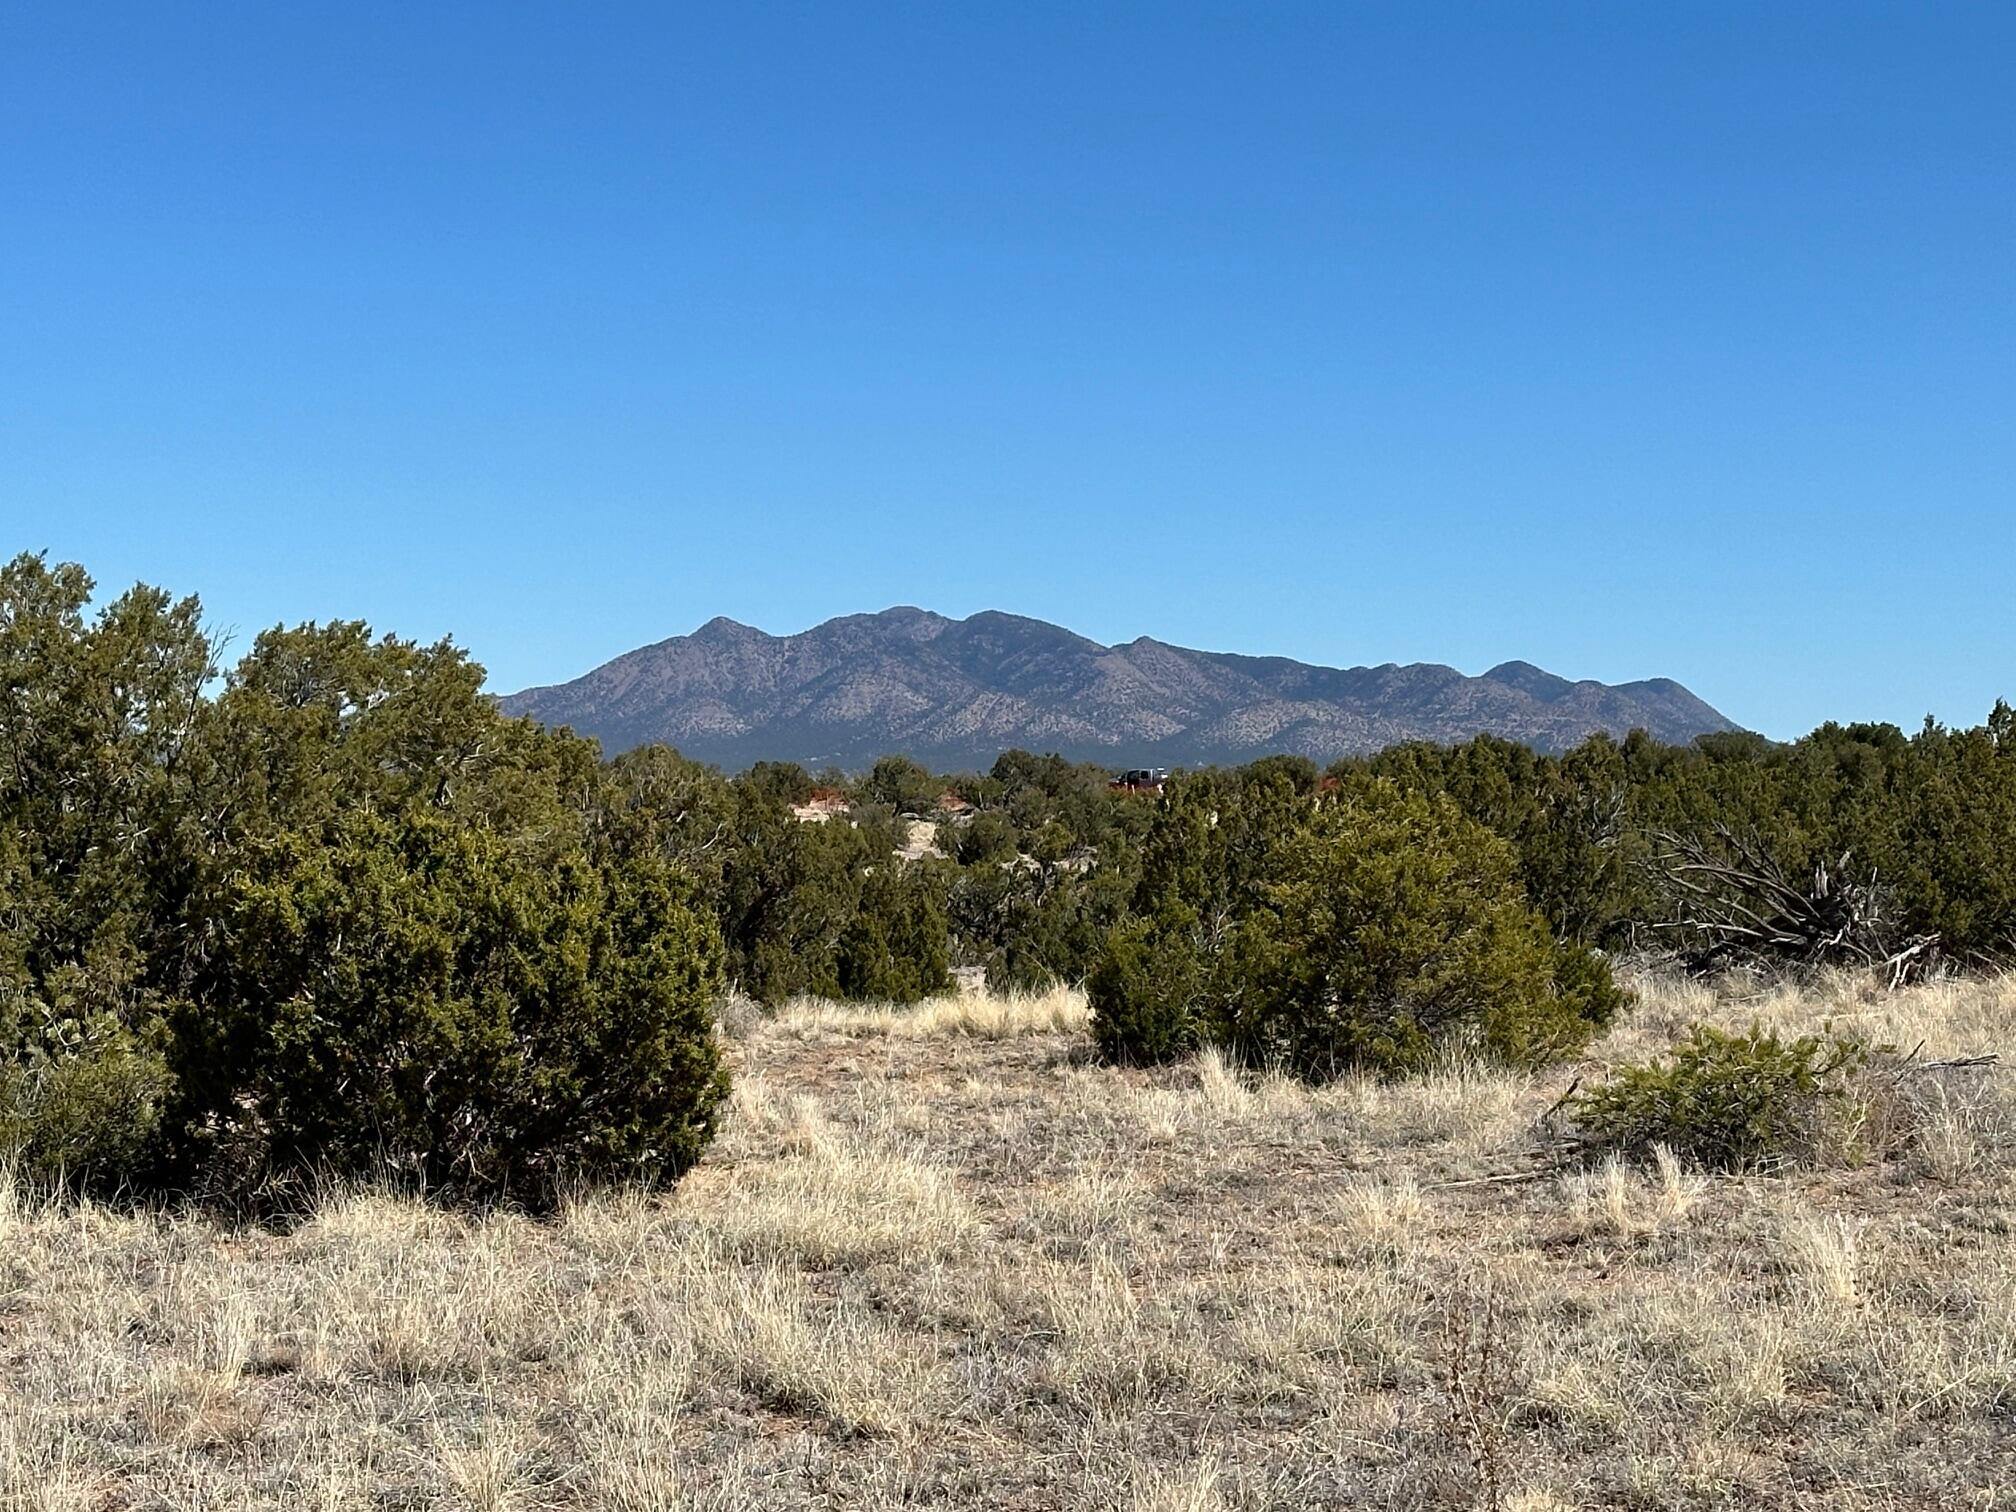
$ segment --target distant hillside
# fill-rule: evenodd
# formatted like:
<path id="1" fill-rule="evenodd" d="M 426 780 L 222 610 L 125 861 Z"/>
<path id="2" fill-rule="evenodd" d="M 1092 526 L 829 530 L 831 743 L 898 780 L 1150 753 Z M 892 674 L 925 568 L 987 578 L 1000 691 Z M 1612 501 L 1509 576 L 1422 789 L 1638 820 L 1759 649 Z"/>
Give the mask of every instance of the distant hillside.
<path id="1" fill-rule="evenodd" d="M 1418 738 L 1448 743 L 1488 731 L 1557 751 L 1600 729 L 1622 734 L 1637 726 L 1674 743 L 1736 726 L 1685 688 L 1665 678 L 1617 685 L 1563 679 L 1516 660 L 1474 678 L 1435 663 L 1334 669 L 1284 659 L 1195 651 L 1144 638 L 1110 648 L 1045 622 L 991 611 L 956 621 L 912 607 L 834 619 L 800 634 L 780 637 L 719 617 L 694 632 L 629 652 L 573 681 L 507 696 L 505 709 L 596 736 L 609 754 L 656 741 L 733 770 L 767 758 L 855 768 L 897 751 L 944 770 L 983 768 L 1010 747 L 1117 765 L 1233 764 L 1276 752 L 1302 753 L 1321 762 Z"/>

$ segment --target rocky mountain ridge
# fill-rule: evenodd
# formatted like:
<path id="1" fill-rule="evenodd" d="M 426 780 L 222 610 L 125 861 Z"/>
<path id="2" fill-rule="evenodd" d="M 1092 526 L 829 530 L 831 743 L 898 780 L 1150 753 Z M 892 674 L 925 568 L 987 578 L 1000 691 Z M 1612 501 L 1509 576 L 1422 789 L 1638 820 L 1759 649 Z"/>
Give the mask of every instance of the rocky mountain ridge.
<path id="1" fill-rule="evenodd" d="M 1280 658 L 1197 651 L 1146 638 L 1109 647 L 1044 621 L 991 611 L 956 620 L 909 606 L 832 619 L 799 634 L 777 636 L 719 617 L 694 632 L 631 651 L 572 681 L 505 696 L 504 709 L 597 736 L 608 753 L 659 741 L 733 771 L 765 758 L 858 769 L 883 753 L 902 752 L 943 771 L 986 767 L 1002 749 L 1021 748 L 1114 765 L 1199 765 L 1291 751 L 1323 762 L 1409 740 L 1458 741 L 1486 730 L 1548 750 L 1566 749 L 1598 729 L 1621 735 L 1636 727 L 1675 743 L 1737 726 L 1682 686 L 1665 678 L 1614 685 L 1563 678 L 1515 660 L 1475 677 L 1435 663 L 1331 668 Z"/>

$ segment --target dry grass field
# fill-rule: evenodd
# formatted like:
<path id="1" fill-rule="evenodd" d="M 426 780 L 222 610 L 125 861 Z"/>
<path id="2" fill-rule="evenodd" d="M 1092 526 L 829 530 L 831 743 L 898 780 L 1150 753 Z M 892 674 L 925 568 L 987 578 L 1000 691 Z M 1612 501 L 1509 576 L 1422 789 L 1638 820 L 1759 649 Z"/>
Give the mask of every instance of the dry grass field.
<path id="1" fill-rule="evenodd" d="M 1506 1182 L 1536 1158 L 1535 1122 L 1581 1066 L 1539 1081 L 1456 1068 L 1415 1084 L 1303 1088 L 1201 1061 L 1157 1072 L 1117 1072 L 1089 1062 L 1080 1001 L 1064 996 L 867 1011 L 814 1005 L 734 1024 L 735 1104 L 729 1126 L 700 1167 L 668 1198 L 598 1195 L 549 1220 L 454 1216 L 405 1199 L 343 1194 L 289 1233 L 233 1230 L 202 1218 L 51 1204 L 13 1186 L 0 1193 L 0 1507 L 25 1508 L 696 1508 L 933 1506 L 1182 1509 L 1330 1506 L 1962 1508 L 2016 1507 L 2016 1101 L 2008 1069 L 1947 1078 L 1916 1144 L 1889 1165 L 1736 1179 L 1614 1167 Z M 1890 995 L 1847 980 L 1736 1000 L 1661 981 L 1591 1059 L 1611 1063 L 1660 1049 L 1690 1020 L 1856 1028 L 1941 1055 L 2002 1049 L 2016 1021 L 2016 982 L 1939 985 Z"/>

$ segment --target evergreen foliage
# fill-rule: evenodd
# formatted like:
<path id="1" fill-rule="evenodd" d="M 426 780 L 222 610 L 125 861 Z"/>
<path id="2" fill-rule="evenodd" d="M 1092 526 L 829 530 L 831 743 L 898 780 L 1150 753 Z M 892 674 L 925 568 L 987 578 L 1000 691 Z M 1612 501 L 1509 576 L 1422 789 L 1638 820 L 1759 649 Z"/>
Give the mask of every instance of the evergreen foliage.
<path id="1" fill-rule="evenodd" d="M 1514 1064 L 1536 1064 L 1574 1050 L 1618 1010 L 1623 1000 L 1601 963 L 1580 946 L 1556 940 L 1524 900 L 1511 848 L 1446 799 L 1408 792 L 1383 779 L 1362 780 L 1335 794 L 1307 797 L 1283 773 L 1250 771 L 1244 783 L 1210 779 L 1176 784 L 1149 839 L 1141 886 L 1142 918 L 1114 932 L 1088 984 L 1099 1043 L 1115 1060 L 1153 1061 L 1215 1043 L 1249 1063 L 1278 1065 L 1312 1078 L 1361 1067 L 1387 1075 L 1418 1069 L 1439 1055 L 1464 1052 Z"/>
<path id="2" fill-rule="evenodd" d="M 140 587 L 87 616 L 92 586 L 83 570 L 24 555 L 0 572 L 0 1141 L 34 1172 L 103 1186 L 254 1197 L 310 1169 L 398 1177 L 460 1194 L 542 1201 L 568 1179 L 673 1178 L 699 1155 L 724 1088 L 710 1023 L 723 965 L 714 921 L 650 846 L 614 843 L 622 796 L 588 743 L 501 717 L 480 691 L 483 673 L 454 647 L 374 638 L 358 623 L 268 631 L 214 690 L 217 662 L 195 604 Z"/>
<path id="3" fill-rule="evenodd" d="M 1753 735 L 1710 735 L 1687 747 L 1665 746 L 1637 732 L 1620 743 L 1599 735 L 1557 758 L 1487 736 L 1450 748 L 1409 746 L 1331 767 L 1333 779 L 1368 773 L 1449 798 L 1514 846 L 1523 885 L 1560 935 L 1613 948 L 1672 944 L 1685 923 L 1659 863 L 1656 836 L 1674 834 L 1710 851 L 1733 835 L 1785 877 L 1809 877 L 1848 858 L 1848 880 L 1892 899 L 1899 937 L 1935 936 L 1945 959 L 1963 965 L 1997 963 L 2016 953 L 2016 714 L 1999 702 L 1983 726 L 1955 731 L 1930 723 L 1912 737 L 1890 725 L 1825 725 L 1795 743 L 1777 744 Z"/>
<path id="4" fill-rule="evenodd" d="M 944 776 L 892 755 L 855 780 L 775 761 L 733 778 L 660 747 L 603 762 L 592 743 L 499 715 L 466 654 L 338 623 L 270 629 L 227 671 L 193 601 L 140 586 L 96 608 L 84 570 L 26 555 L 0 569 L 0 1149 L 39 1172 L 100 1186 L 252 1196 L 315 1170 L 396 1175 L 439 1191 L 537 1200 L 570 1179 L 672 1179 L 702 1149 L 724 1088 L 709 1021 L 715 996 L 731 986 L 768 1005 L 802 994 L 907 1002 L 949 988 L 954 969 L 980 970 L 997 989 L 1087 983 L 1099 1045 L 1113 1061 L 1159 1062 L 1208 1045 L 1309 1076 L 1406 1073 L 1452 1053 L 1528 1065 L 1570 1053 L 1622 1008 L 1606 953 L 1671 947 L 1702 968 L 1766 958 L 1703 920 L 1758 908 L 1734 891 L 1704 904 L 1676 881 L 1673 857 L 1735 857 L 1772 890 L 1818 873 L 1871 940 L 1907 934 L 1913 963 L 1994 964 L 2016 955 L 2016 713 L 2000 703 L 1980 728 L 1827 725 L 1795 743 L 1719 734 L 1683 747 L 1597 735 L 1558 757 L 1487 735 L 1449 748 L 1412 744 L 1328 769 L 1288 756 L 1179 776 L 1161 794 L 1115 791 L 1103 769 L 1013 750 L 984 772 Z M 1745 1073 L 1786 1106 L 1814 1105 L 1801 1076 L 1834 1077 L 1833 1048 L 1696 1040 L 1675 1064 L 1582 1104 L 1607 1139 L 1689 1141 L 1723 1161 L 1766 1159 L 1778 1133 L 1730 1100 Z"/>
<path id="5" fill-rule="evenodd" d="M 1756 1028 L 1740 1034 L 1695 1025 L 1686 1041 L 1664 1060 L 1622 1068 L 1601 1085 L 1578 1094 L 1565 1109 L 1586 1150 L 1644 1158 L 1662 1144 L 1687 1163 L 1718 1170 L 1742 1170 L 1773 1163 L 1810 1160 L 1839 1148 L 1853 1118 L 1856 1076 L 1869 1062 L 1871 1050 L 1863 1041 L 1831 1034 L 1787 1040 Z"/>
<path id="6" fill-rule="evenodd" d="M 942 881 L 934 869 L 883 861 L 863 877 L 855 913 L 839 942 L 837 972 L 839 995 L 853 999 L 908 1003 L 951 989 L 948 956 L 949 928 Z"/>

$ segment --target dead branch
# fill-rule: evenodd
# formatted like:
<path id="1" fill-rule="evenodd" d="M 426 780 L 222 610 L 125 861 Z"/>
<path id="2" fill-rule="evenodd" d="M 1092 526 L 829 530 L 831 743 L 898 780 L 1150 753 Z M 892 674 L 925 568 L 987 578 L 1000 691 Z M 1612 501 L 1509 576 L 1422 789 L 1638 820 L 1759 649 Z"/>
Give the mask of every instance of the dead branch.
<path id="1" fill-rule="evenodd" d="M 1672 902 L 1674 917 L 1657 925 L 1692 943 L 1686 954 L 1693 969 L 1709 971 L 1734 964 L 1773 960 L 1801 965 L 1844 964 L 1878 969 L 1893 989 L 1926 973 L 1937 954 L 1936 935 L 1899 936 L 1890 895 L 1874 874 L 1855 871 L 1852 852 L 1845 852 L 1830 866 L 1824 858 L 1815 865 L 1810 882 L 1795 880 L 1755 834 L 1741 834 L 1718 822 L 1706 839 L 1673 831 L 1655 833 L 1655 866 Z"/>
<path id="2" fill-rule="evenodd" d="M 2000 1053 L 1986 1053 L 1977 1055 L 1930 1061 L 1920 1061 L 1910 1058 L 1891 1068 L 1892 1074 L 1899 1078 L 1909 1075 L 1940 1071 L 1985 1068 L 2000 1065 Z"/>

